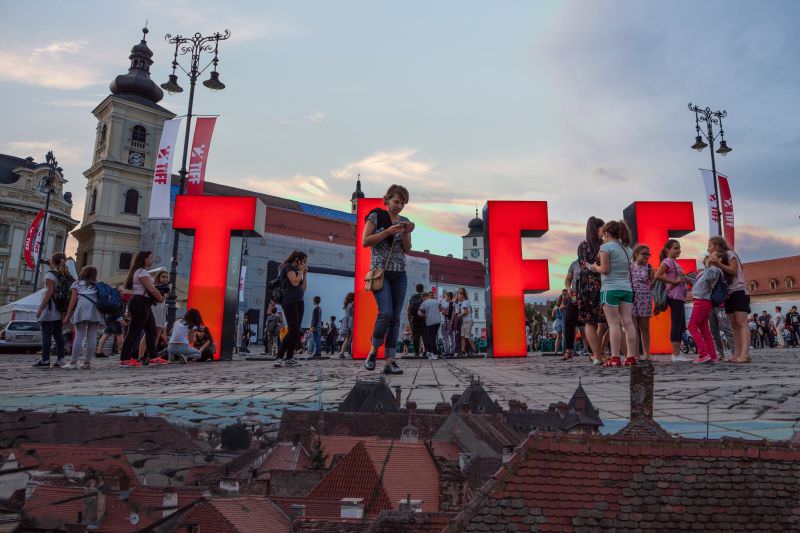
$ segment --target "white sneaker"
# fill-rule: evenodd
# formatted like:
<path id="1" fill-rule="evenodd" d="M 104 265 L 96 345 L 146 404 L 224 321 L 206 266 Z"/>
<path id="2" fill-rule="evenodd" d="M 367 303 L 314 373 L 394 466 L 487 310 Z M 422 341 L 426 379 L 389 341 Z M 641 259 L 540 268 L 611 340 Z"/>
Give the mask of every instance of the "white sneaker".
<path id="1" fill-rule="evenodd" d="M 428 353 L 427 356 L 428 360 L 438 360 L 438 356 L 436 354 L 432 353 Z"/>
<path id="2" fill-rule="evenodd" d="M 672 355 L 671 360 L 673 363 L 684 362 L 691 362 L 694 360 L 693 359 L 684 355 Z"/>
<path id="3" fill-rule="evenodd" d="M 76 369 L 78 368 L 78 364 L 77 363 L 67 362 L 61 366 L 61 368 L 67 370 L 72 369 Z"/>

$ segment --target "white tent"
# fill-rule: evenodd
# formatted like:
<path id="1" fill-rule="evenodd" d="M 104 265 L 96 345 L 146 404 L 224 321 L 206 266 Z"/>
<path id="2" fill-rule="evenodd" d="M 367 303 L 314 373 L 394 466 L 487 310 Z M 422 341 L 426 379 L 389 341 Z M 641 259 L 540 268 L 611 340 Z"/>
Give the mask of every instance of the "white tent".
<path id="1" fill-rule="evenodd" d="M 0 307 L 0 324 L 6 325 L 12 320 L 25 320 L 36 321 L 35 314 L 42 300 L 45 289 L 43 288 L 14 302 L 12 302 Z"/>

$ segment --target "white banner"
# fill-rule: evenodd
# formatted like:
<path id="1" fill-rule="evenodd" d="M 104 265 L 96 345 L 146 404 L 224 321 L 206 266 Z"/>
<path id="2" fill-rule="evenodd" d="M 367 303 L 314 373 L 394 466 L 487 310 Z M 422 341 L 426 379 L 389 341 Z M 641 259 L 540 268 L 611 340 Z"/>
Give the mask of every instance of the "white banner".
<path id="1" fill-rule="evenodd" d="M 719 211 L 717 199 L 717 194 L 715 191 L 715 179 L 713 171 L 701 169 L 702 176 L 704 183 L 706 194 L 706 198 L 709 215 L 709 236 L 720 236 L 719 227 Z"/>
<path id="2" fill-rule="evenodd" d="M 40 223 L 37 230 L 33 246 L 33 254 L 34 260 L 36 264 L 35 268 L 39 268 L 39 262 L 42 257 L 43 249 L 45 244 L 42 239 L 43 230 L 47 220 L 49 220 L 49 213 Z"/>
<path id="3" fill-rule="evenodd" d="M 239 301 L 242 305 L 245 303 L 245 295 L 244 291 L 246 271 L 247 269 L 247 265 L 241 266 L 239 285 Z"/>
<path id="4" fill-rule="evenodd" d="M 182 119 L 180 118 L 165 121 L 157 155 L 150 199 L 149 219 L 170 218 L 170 194 L 172 162 L 176 146 L 177 138 Z"/>

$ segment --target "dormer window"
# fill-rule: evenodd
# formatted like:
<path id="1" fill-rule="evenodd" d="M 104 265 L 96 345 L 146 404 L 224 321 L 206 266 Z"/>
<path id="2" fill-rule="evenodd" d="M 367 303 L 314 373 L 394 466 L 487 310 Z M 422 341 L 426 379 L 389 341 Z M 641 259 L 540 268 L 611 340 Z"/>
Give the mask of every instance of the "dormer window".
<path id="1" fill-rule="evenodd" d="M 755 281 L 751 281 L 749 284 L 749 288 L 751 292 L 752 292 L 756 291 L 758 286 L 756 282 Z"/>
<path id="2" fill-rule="evenodd" d="M 792 277 L 787 277 L 784 282 L 786 288 L 788 289 L 792 289 L 794 285 L 794 282 Z"/>
<path id="3" fill-rule="evenodd" d="M 775 279 L 773 278 L 769 280 L 769 286 L 771 290 L 773 290 L 777 289 L 778 283 L 779 282 Z"/>

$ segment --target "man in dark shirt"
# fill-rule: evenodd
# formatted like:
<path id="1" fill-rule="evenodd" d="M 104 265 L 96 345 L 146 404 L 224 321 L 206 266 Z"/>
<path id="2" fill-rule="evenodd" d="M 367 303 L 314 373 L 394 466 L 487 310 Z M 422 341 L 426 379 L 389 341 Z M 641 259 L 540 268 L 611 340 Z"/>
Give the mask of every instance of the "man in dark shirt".
<path id="1" fill-rule="evenodd" d="M 766 310 L 757 318 L 765 335 L 767 339 L 761 339 L 766 341 L 766 347 L 773 347 L 774 343 L 774 336 L 772 331 L 771 320 L 771 315 L 768 314 Z"/>
<path id="2" fill-rule="evenodd" d="M 412 340 L 416 356 L 420 356 L 422 352 L 421 339 L 426 330 L 426 326 L 424 317 L 420 317 L 418 313 L 421 303 L 422 305 L 424 288 L 423 284 L 416 284 L 416 293 L 411 296 L 408 305 L 408 320 L 412 333 Z"/>
<path id="3" fill-rule="evenodd" d="M 785 320 L 785 328 L 790 331 L 790 344 L 794 347 L 800 346 L 800 315 L 797 306 L 793 306 L 786 315 Z"/>
<path id="4" fill-rule="evenodd" d="M 322 299 L 318 296 L 314 296 L 313 300 L 314 306 L 312 314 L 311 328 L 314 345 L 314 351 L 312 357 L 317 358 L 321 358 L 322 354 L 322 341 L 321 332 L 323 323 L 322 320 L 322 311 L 320 305 Z"/>

